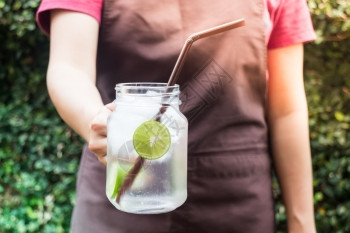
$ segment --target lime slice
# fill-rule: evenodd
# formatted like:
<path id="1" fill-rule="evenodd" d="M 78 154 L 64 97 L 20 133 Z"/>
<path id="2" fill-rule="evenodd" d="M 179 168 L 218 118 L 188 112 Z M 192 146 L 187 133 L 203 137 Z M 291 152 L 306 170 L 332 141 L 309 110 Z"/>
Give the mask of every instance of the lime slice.
<path id="1" fill-rule="evenodd" d="M 163 124 L 154 120 L 150 120 L 143 123 L 139 126 L 136 129 L 133 136 L 133 144 L 136 151 L 142 158 L 153 160 L 162 157 L 166 153 L 167 153 L 170 147 L 171 143 L 171 138 L 170 133 L 167 127 Z"/>
<path id="2" fill-rule="evenodd" d="M 109 170 L 107 175 L 108 177 L 107 191 L 107 195 L 112 199 L 114 199 L 115 198 L 124 179 L 127 173 L 128 172 L 124 169 L 120 167 L 118 163 L 115 162 L 110 164 L 108 170 Z"/>

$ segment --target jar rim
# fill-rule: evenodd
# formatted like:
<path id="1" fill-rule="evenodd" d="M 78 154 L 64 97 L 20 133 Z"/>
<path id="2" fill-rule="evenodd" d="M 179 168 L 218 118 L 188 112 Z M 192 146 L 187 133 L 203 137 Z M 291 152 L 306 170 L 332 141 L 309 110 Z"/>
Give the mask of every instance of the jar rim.
<path id="1" fill-rule="evenodd" d="M 170 86 L 167 85 L 167 83 L 149 82 L 130 82 L 126 83 L 122 83 L 116 84 L 115 90 L 117 95 L 139 95 L 160 96 L 158 95 L 165 96 L 169 96 L 178 95 L 180 92 L 180 86 L 177 84 Z"/>
<path id="2" fill-rule="evenodd" d="M 119 90 L 117 89 L 124 87 L 132 89 L 145 88 L 159 89 L 166 88 L 179 88 L 179 85 L 177 84 L 171 85 L 173 86 L 168 86 L 168 84 L 167 83 L 153 82 L 128 82 L 126 83 L 120 83 L 116 84 L 115 89 L 115 90 Z"/>

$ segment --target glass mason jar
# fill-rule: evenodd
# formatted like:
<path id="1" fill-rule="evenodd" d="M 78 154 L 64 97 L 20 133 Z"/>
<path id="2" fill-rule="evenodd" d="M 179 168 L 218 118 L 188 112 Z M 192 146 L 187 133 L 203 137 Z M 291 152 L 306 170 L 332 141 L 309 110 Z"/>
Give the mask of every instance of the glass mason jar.
<path id="1" fill-rule="evenodd" d="M 183 204 L 187 197 L 187 144 L 188 124 L 187 120 L 179 110 L 180 101 L 179 96 L 179 85 L 169 86 L 165 83 L 123 83 L 116 85 L 116 97 L 115 101 L 116 107 L 108 119 L 107 128 L 107 171 L 106 194 L 111 203 L 118 209 L 130 213 L 148 214 L 169 212 Z"/>

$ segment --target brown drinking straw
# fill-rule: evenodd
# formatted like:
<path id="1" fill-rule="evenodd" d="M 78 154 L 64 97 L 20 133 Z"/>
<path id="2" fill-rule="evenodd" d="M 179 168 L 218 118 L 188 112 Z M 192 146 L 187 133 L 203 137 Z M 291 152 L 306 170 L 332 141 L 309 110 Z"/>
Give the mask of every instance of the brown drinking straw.
<path id="1" fill-rule="evenodd" d="M 242 18 L 234 21 L 204 30 L 193 34 L 189 36 L 184 45 L 175 65 L 167 85 L 171 86 L 175 85 L 177 81 L 186 57 L 192 45 L 196 40 L 214 35 L 239 27 L 244 26 L 246 21 Z"/>
<path id="2" fill-rule="evenodd" d="M 214 35 L 236 28 L 240 27 L 245 25 L 245 19 L 242 18 L 237 20 L 207 29 L 190 35 L 186 41 L 180 53 L 167 84 L 167 86 L 171 86 L 175 85 L 177 81 L 185 60 L 188 53 L 193 43 L 194 42 L 199 39 L 208 37 Z M 116 198 L 116 202 L 119 203 L 122 195 L 131 187 L 136 177 L 140 171 L 144 163 L 144 159 L 139 155 L 136 160 L 134 165 L 127 174 L 121 185 Z M 158 113 L 155 121 L 160 121 L 161 116 L 166 110 L 169 104 L 163 104 Z"/>

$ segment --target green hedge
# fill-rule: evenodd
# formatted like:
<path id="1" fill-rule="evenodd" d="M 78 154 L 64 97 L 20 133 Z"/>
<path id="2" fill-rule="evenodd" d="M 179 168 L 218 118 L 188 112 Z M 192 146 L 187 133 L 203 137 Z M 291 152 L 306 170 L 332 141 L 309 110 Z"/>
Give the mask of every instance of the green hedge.
<path id="1" fill-rule="evenodd" d="M 40 0 L 0 0 L 0 41 L 1 45 L 0 64 L 0 232 L 67 232 L 75 195 L 75 185 L 82 140 L 61 121 L 49 100 L 45 84 L 45 75 L 48 58 L 48 39 L 35 25 L 35 13 Z M 319 39 L 314 43 L 306 45 L 305 58 L 305 81 L 310 112 L 310 136 L 312 147 L 314 175 L 314 197 L 316 220 L 319 233 L 341 233 L 350 232 L 350 173 L 350 143 L 349 139 L 350 115 L 350 4 L 347 0 L 330 1 L 320 0 L 309 0 L 308 2 Z M 286 232 L 285 212 L 278 187 L 275 182 L 276 204 L 276 216 L 279 232 Z"/>
<path id="2" fill-rule="evenodd" d="M 350 227 L 350 129 L 350 5 L 350 1 L 346 0 L 308 0 L 310 10 L 318 38 L 314 43 L 305 45 L 305 84 L 309 108 L 309 116 L 310 136 L 313 159 L 314 183 L 314 198 L 316 222 L 319 233 L 350 233 Z M 278 224 L 280 232 L 286 232 L 285 209 L 281 204 L 279 191 L 276 187 L 278 204 L 276 207 Z"/>
<path id="3" fill-rule="evenodd" d="M 307 48 L 306 61 L 306 88 L 308 96 L 310 121 L 310 133 L 313 158 L 315 196 L 314 200 L 317 225 L 320 232 L 349 233 L 350 229 L 350 126 L 350 1 L 346 0 L 318 1 L 309 1 L 309 6 L 313 13 L 314 24 L 320 39 Z"/>
<path id="4" fill-rule="evenodd" d="M 78 166 L 81 140 L 61 122 L 48 97 L 45 82 L 45 75 L 48 58 L 48 39 L 38 29 L 35 22 L 35 11 L 39 4 L 38 0 L 5 1 L 0 0 L 0 42 L 1 46 L 0 61 L 0 175 L 0 232 L 66 232 L 69 227 L 69 221 L 74 200 L 75 176 Z"/>

